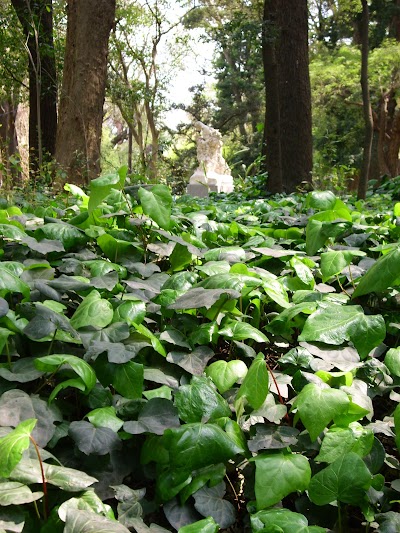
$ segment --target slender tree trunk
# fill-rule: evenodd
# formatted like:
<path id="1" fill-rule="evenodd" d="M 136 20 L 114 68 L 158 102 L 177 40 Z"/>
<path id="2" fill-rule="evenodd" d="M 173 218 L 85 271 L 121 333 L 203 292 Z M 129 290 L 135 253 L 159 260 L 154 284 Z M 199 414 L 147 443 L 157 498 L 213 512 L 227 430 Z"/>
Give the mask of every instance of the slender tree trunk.
<path id="1" fill-rule="evenodd" d="M 12 177 L 13 184 L 17 184 L 20 180 L 20 172 L 10 163 L 10 159 L 14 156 L 18 155 L 18 147 L 15 123 L 17 110 L 17 106 L 11 99 L 0 102 L 0 153 L 2 162 L 6 169 L 7 174 Z"/>
<path id="2" fill-rule="evenodd" d="M 277 57 L 277 53 L 278 43 L 280 39 L 280 31 L 277 24 L 278 8 L 278 0 L 265 0 L 264 5 L 264 9 L 262 35 L 262 49 L 264 73 L 265 93 L 266 110 L 265 114 L 263 146 L 262 153 L 265 159 L 264 164 L 265 169 L 268 173 L 267 186 L 267 190 L 272 193 L 279 193 L 283 192 L 280 135 L 280 110 L 279 79 Z"/>
<path id="3" fill-rule="evenodd" d="M 11 0 L 27 40 L 29 83 L 29 125 L 30 173 L 35 174 L 40 167 L 43 160 L 54 156 L 55 150 L 57 123 L 57 88 L 55 56 L 53 37 L 53 17 L 52 0 Z"/>
<path id="4" fill-rule="evenodd" d="M 358 199 L 365 199 L 367 190 L 370 170 L 373 135 L 373 115 L 370 100 L 368 74 L 369 37 L 368 35 L 369 27 L 369 10 L 367 0 L 361 0 L 362 6 L 362 18 L 361 29 L 362 53 L 361 76 L 361 83 L 363 103 L 363 109 L 365 128 L 365 133 L 362 164 L 358 189 Z"/>
<path id="5" fill-rule="evenodd" d="M 62 91 L 60 100 L 59 123 L 57 134 L 56 158 L 61 167 L 65 169 L 68 175 L 68 180 L 78 184 L 86 184 L 100 174 L 100 151 L 105 90 L 107 71 L 108 41 L 115 17 L 116 0 L 68 0 L 67 5 L 68 22 Z"/>

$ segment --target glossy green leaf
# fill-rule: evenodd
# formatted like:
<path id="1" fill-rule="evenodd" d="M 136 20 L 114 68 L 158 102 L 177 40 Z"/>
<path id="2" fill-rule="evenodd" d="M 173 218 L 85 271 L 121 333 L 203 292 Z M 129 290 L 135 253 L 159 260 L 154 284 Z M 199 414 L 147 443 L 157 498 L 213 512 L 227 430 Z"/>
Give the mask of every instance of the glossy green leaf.
<path id="1" fill-rule="evenodd" d="M 259 510 L 274 505 L 291 493 L 296 491 L 301 492 L 307 489 L 309 485 L 311 477 L 311 469 L 307 458 L 299 454 L 276 453 L 278 454 L 259 454 L 254 459 L 256 466 L 255 489 L 257 508 Z"/>
<path id="2" fill-rule="evenodd" d="M 234 443 L 222 429 L 214 424 L 210 424 L 195 423 L 193 424 L 186 424 L 176 429 L 170 429 L 166 430 L 163 436 L 163 442 L 165 447 L 169 453 L 169 465 L 172 470 L 183 470 L 190 473 L 195 470 L 214 464 L 225 463 L 237 454 L 244 452 L 243 448 Z"/>
<path id="3" fill-rule="evenodd" d="M 310 435 L 311 440 L 315 441 L 319 435 L 335 417 L 347 412 L 350 401 L 346 393 L 340 390 L 329 388 L 321 388 L 313 383 L 309 383 L 301 391 L 295 399 L 292 407 L 297 409 L 297 414 L 308 431 Z"/>
<path id="4" fill-rule="evenodd" d="M 392 375 L 397 376 L 395 377 L 400 377 L 400 348 L 390 348 L 385 356 L 384 363 L 387 367 Z"/>
<path id="5" fill-rule="evenodd" d="M 350 306 L 341 306 L 334 304 L 330 304 L 319 309 L 308 318 L 299 339 L 301 341 L 313 341 L 322 342 L 338 346 L 342 344 L 346 341 L 351 341 L 354 345 L 363 359 L 371 350 L 377 346 L 384 340 L 386 333 L 385 321 L 381 315 L 365 315 L 361 306 L 354 305 Z"/>
<path id="6" fill-rule="evenodd" d="M 96 384 L 96 374 L 89 364 L 78 357 L 66 354 L 55 354 L 35 359 L 35 365 L 37 369 L 46 372 L 55 372 L 63 365 L 69 365 L 74 371 L 82 380 L 85 385 L 88 393 Z"/>
<path id="7" fill-rule="evenodd" d="M 22 422 L 13 430 L 4 437 L 0 438 L 0 477 L 9 477 L 12 471 L 20 461 L 23 453 L 29 446 L 30 440 L 30 436 L 36 424 L 36 419 L 29 419 Z"/>
<path id="8" fill-rule="evenodd" d="M 178 531 L 178 533 L 216 533 L 219 531 L 219 527 L 212 517 L 209 517 L 204 519 L 188 525 L 181 527 Z"/>
<path id="9" fill-rule="evenodd" d="M 258 354 L 251 365 L 241 385 L 237 394 L 237 399 L 246 398 L 247 402 L 255 409 L 258 409 L 264 402 L 268 394 L 269 376 L 263 354 Z"/>
<path id="10" fill-rule="evenodd" d="M 168 187 L 164 185 L 155 185 L 149 190 L 142 188 L 139 189 L 138 194 L 143 211 L 143 212 L 158 224 L 158 226 L 166 230 L 170 229 L 171 225 L 172 195 Z"/>
<path id="11" fill-rule="evenodd" d="M 132 326 L 136 329 L 136 331 L 145 337 L 148 338 L 155 351 L 157 352 L 165 358 L 167 354 L 166 351 L 164 347 L 158 338 L 147 328 L 142 324 L 138 324 L 134 322 L 132 322 Z"/>
<path id="12" fill-rule="evenodd" d="M 308 520 L 304 515 L 290 511 L 291 510 L 283 508 L 281 509 L 275 509 L 263 510 L 251 515 L 251 524 L 253 532 L 276 533 L 326 533 L 326 529 L 318 526 L 308 526 Z"/>
<path id="13" fill-rule="evenodd" d="M 121 364 L 115 366 L 112 379 L 112 384 L 119 393 L 126 398 L 133 399 L 142 397 L 144 374 L 143 365 L 129 360 L 129 362 Z"/>
<path id="14" fill-rule="evenodd" d="M 113 188 L 120 190 L 123 188 L 127 172 L 127 167 L 121 167 L 117 173 L 103 175 L 90 181 L 90 196 L 88 204 L 88 211 L 90 215 L 94 210 L 110 193 Z"/>
<path id="15" fill-rule="evenodd" d="M 342 456 L 312 477 L 309 487 L 309 496 L 312 502 L 318 505 L 326 505 L 334 501 L 358 505 L 361 503 L 372 481 L 372 476 L 361 457 L 353 452 Z"/>
<path id="16" fill-rule="evenodd" d="M 13 293 L 21 293 L 24 297 L 28 297 L 30 293 L 30 289 L 28 285 L 21 280 L 18 276 L 13 273 L 5 266 L 0 263 L 0 292 L 3 292 L 4 294 Z"/>
<path id="17" fill-rule="evenodd" d="M 60 241 L 66 250 L 77 249 L 82 248 L 87 243 L 87 238 L 85 234 L 77 228 L 71 225 L 63 223 L 48 223 L 35 230 L 35 237 L 40 240 L 44 237 L 51 240 Z"/>
<path id="18" fill-rule="evenodd" d="M 328 210 L 333 208 L 335 204 L 337 199 L 333 192 L 328 190 L 324 191 L 313 191 L 308 194 L 306 200 L 307 206 L 315 209 L 322 210 Z"/>
<path id="19" fill-rule="evenodd" d="M 43 467 L 47 483 L 48 483 L 68 492 L 79 492 L 95 483 L 97 479 L 79 470 L 51 464 L 43 463 Z M 10 475 L 10 479 L 18 481 L 25 484 L 35 484 L 42 483 L 42 474 L 39 461 L 36 459 L 22 459 L 13 470 Z"/>
<path id="20" fill-rule="evenodd" d="M 89 511 L 74 509 L 69 509 L 67 512 L 64 533 L 129 533 L 129 530 L 121 524 L 116 521 Z"/>
<path id="21" fill-rule="evenodd" d="M 323 462 L 332 463 L 342 455 L 352 452 L 356 453 L 361 457 L 368 455 L 372 448 L 374 440 L 374 435 L 372 430 L 364 428 L 358 424 L 352 424 L 350 428 L 335 427 L 331 428 L 325 435 L 322 443 L 320 451 L 315 460 L 319 462 Z"/>
<path id="22" fill-rule="evenodd" d="M 213 363 L 206 368 L 206 375 L 211 378 L 221 394 L 222 394 L 228 390 L 239 380 L 243 379 L 247 373 L 248 369 L 245 363 L 240 360 L 233 360 L 228 362 L 220 360 Z"/>
<path id="23" fill-rule="evenodd" d="M 356 298 L 362 295 L 371 293 L 372 292 L 381 292 L 391 286 L 399 276 L 399 270 L 398 266 L 400 262 L 400 247 L 397 246 L 392 250 L 378 259 L 360 280 L 351 298 Z"/>
<path id="24" fill-rule="evenodd" d="M 29 487 L 25 485 L 18 482 L 2 482 L 0 485 L 0 506 L 19 505 L 30 503 L 39 499 L 43 497 L 43 492 L 35 492 L 33 493 Z"/>
<path id="25" fill-rule="evenodd" d="M 100 293 L 96 290 L 92 290 L 82 301 L 75 312 L 70 321 L 71 326 L 76 329 L 79 329 L 88 326 L 93 326 L 99 328 L 103 328 L 109 325 L 113 318 L 113 309 L 111 304 L 108 300 L 101 298 Z"/>
<path id="26" fill-rule="evenodd" d="M 268 338 L 259 330 L 246 322 L 241 322 L 233 320 L 225 320 L 223 327 L 219 331 L 219 335 L 238 341 L 251 339 L 259 343 L 269 343 Z"/>
<path id="27" fill-rule="evenodd" d="M 224 398 L 218 394 L 208 378 L 193 376 L 190 385 L 182 385 L 175 394 L 175 404 L 178 409 L 180 418 L 187 423 L 191 423 L 218 419 L 225 416 L 229 417 L 231 414 L 228 404 Z"/>
<path id="28" fill-rule="evenodd" d="M 110 429 L 115 432 L 118 432 L 124 424 L 123 420 L 122 420 L 116 416 L 116 412 L 114 407 L 108 406 L 110 407 L 103 407 L 95 409 L 89 412 L 86 416 L 91 423 L 96 427 L 105 427 Z"/>
<path id="29" fill-rule="evenodd" d="M 320 264 L 322 276 L 322 281 L 325 282 L 334 276 L 340 274 L 345 267 L 351 264 L 352 261 L 355 254 L 349 251 L 344 251 L 340 250 L 338 251 L 332 251 L 326 252 L 321 254 L 321 264 Z"/>

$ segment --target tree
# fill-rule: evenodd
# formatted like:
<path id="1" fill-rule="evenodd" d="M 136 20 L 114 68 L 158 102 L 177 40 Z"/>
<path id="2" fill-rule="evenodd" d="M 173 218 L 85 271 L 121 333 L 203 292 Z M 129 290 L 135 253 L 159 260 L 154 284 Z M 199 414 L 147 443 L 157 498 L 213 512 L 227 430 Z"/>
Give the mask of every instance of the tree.
<path id="1" fill-rule="evenodd" d="M 167 85 L 178 68 L 187 50 L 187 37 L 178 35 L 175 31 L 180 25 L 180 19 L 171 20 L 173 6 L 169 0 L 148 1 L 144 5 L 134 0 L 127 0 L 119 4 L 117 11 L 117 22 L 111 37 L 110 49 L 108 95 L 119 110 L 128 127 L 126 132 L 121 132 L 122 136 L 128 137 L 129 146 L 128 157 L 128 167 L 132 171 L 132 139 L 139 150 L 139 172 L 153 179 L 158 175 L 159 141 L 162 127 L 160 117 L 165 105 L 165 93 Z M 167 59 L 161 57 L 160 49 L 167 54 Z"/>
<path id="2" fill-rule="evenodd" d="M 264 0 L 263 41 L 263 56 L 266 96 L 267 104 L 264 137 L 267 170 L 271 175 L 271 183 L 267 182 L 267 188 L 271 187 L 271 192 L 282 190 L 288 193 L 294 191 L 303 182 L 311 182 L 312 160 L 311 95 L 308 52 L 308 13 L 306 0 L 291 2 L 287 0 Z"/>
<path id="3" fill-rule="evenodd" d="M 59 109 L 59 122 L 57 132 L 56 157 L 57 162 L 68 174 L 68 180 L 78 184 L 86 184 L 100 173 L 100 149 L 103 114 L 103 109 L 107 72 L 108 43 L 110 32 L 114 23 L 116 4 L 115 0 L 67 0 L 67 33 L 62 88 Z"/>
<path id="4" fill-rule="evenodd" d="M 369 89 L 368 70 L 369 40 L 369 9 L 367 0 L 361 0 L 362 8 L 361 45 L 361 77 L 360 81 L 362 90 L 363 110 L 365 130 L 363 153 L 363 158 L 358 189 L 358 198 L 365 199 L 366 195 L 370 171 L 373 135 L 373 120 Z"/>
<path id="5" fill-rule="evenodd" d="M 35 173 L 42 165 L 43 157 L 54 156 L 55 148 L 57 121 L 57 81 L 53 32 L 53 9 L 52 0 L 12 0 L 12 4 L 20 22 L 26 39 L 26 49 L 28 56 L 29 90 L 29 137 L 30 159 L 30 172 Z"/>

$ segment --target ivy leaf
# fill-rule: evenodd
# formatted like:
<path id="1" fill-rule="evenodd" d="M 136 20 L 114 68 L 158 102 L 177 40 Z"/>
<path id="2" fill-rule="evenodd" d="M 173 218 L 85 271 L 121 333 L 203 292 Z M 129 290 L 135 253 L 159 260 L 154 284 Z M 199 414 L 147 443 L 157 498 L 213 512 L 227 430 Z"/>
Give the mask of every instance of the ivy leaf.
<path id="1" fill-rule="evenodd" d="M 172 196 L 168 187 L 164 185 L 155 185 L 149 190 L 142 188 L 138 189 L 138 194 L 143 211 L 143 212 L 158 224 L 158 226 L 166 230 L 170 229 L 171 225 Z"/>
<path id="2" fill-rule="evenodd" d="M 120 447 L 121 445 L 121 441 L 112 429 L 105 427 L 96 427 L 89 422 L 83 421 L 73 421 L 69 427 L 69 434 L 76 444 L 80 451 L 88 455 L 92 454 L 97 455 L 104 455 Z"/>
<path id="3" fill-rule="evenodd" d="M 400 377 L 400 349 L 398 348 L 390 348 L 385 356 L 384 363 L 387 367 L 392 375 L 397 376 L 395 377 Z"/>
<path id="4" fill-rule="evenodd" d="M 211 378 L 221 394 L 222 394 L 228 390 L 239 380 L 244 378 L 247 373 L 248 369 L 245 363 L 240 360 L 233 360 L 228 362 L 221 360 L 213 363 L 206 369 L 206 375 Z"/>
<path id="5" fill-rule="evenodd" d="M 191 352 L 175 352 L 175 351 L 168 353 L 167 357 L 167 361 L 175 364 L 186 370 L 188 372 L 193 375 L 201 376 L 206 366 L 208 361 L 214 356 L 214 351 L 206 346 L 198 346 Z"/>
<path id="6" fill-rule="evenodd" d="M 230 289 L 205 289 L 202 287 L 198 288 L 193 288 L 189 290 L 183 295 L 178 298 L 175 302 L 167 306 L 168 309 L 182 310 L 189 309 L 196 309 L 204 307 L 209 308 L 223 297 L 230 300 L 240 298 L 240 292 Z"/>
<path id="7" fill-rule="evenodd" d="M 231 502 L 223 498 L 225 494 L 225 483 L 222 481 L 217 485 L 210 487 L 205 486 L 193 494 L 195 502 L 194 507 L 204 516 L 211 516 L 222 529 L 228 528 L 234 524 L 236 520 L 236 512 L 234 507 Z"/>
<path id="8" fill-rule="evenodd" d="M 116 521 L 106 517 L 87 511 L 75 509 L 68 509 L 66 519 L 64 530 L 64 533 L 130 533 L 128 529 Z"/>
<path id="9" fill-rule="evenodd" d="M 360 280 L 351 298 L 356 298 L 362 295 L 368 294 L 372 292 L 381 292 L 391 286 L 399 276 L 399 270 L 398 266 L 400 262 L 400 247 L 396 247 L 386 254 L 380 257 Z"/>
<path id="10" fill-rule="evenodd" d="M 30 503 L 39 499 L 43 497 L 43 492 L 35 492 L 33 493 L 29 487 L 21 483 L 17 482 L 0 482 L 0 506 L 17 505 L 21 505 L 26 503 Z"/>
<path id="11" fill-rule="evenodd" d="M 22 422 L 6 436 L 0 439 L 0 477 L 9 477 L 11 473 L 22 457 L 23 452 L 29 447 L 30 441 L 30 436 L 36 424 L 36 419 L 29 419 Z"/>
<path id="12" fill-rule="evenodd" d="M 77 228 L 69 224 L 57 222 L 58 223 L 48 223 L 42 226 L 35 231 L 35 237 L 40 241 L 44 237 L 48 239 L 61 242 L 65 250 L 78 249 L 82 248 L 87 243 L 87 238 L 85 234 Z"/>
<path id="13" fill-rule="evenodd" d="M 274 505 L 291 493 L 297 491 L 301 492 L 307 489 L 309 485 L 311 477 L 311 470 L 307 458 L 299 454 L 277 453 L 279 454 L 260 454 L 252 459 L 256 465 L 255 490 L 257 506 L 258 510 Z"/>
<path id="14" fill-rule="evenodd" d="M 209 379 L 201 377 L 193 376 L 190 385 L 184 385 L 179 388 L 175 395 L 175 404 L 178 409 L 180 418 L 188 423 L 199 422 L 206 420 L 213 420 L 225 416 L 230 417 L 231 413 L 229 406 L 225 399 L 216 392 Z"/>
<path id="15" fill-rule="evenodd" d="M 204 519 L 188 525 L 181 527 L 178 531 L 178 533 L 216 533 L 219 531 L 219 527 L 212 517 L 209 517 Z"/>
<path id="16" fill-rule="evenodd" d="M 293 512 L 284 508 L 282 509 L 276 509 L 262 510 L 251 516 L 251 523 L 253 532 L 263 531 L 272 533 L 276 532 L 299 533 L 326 533 L 326 528 L 315 526 L 308 526 L 307 518 L 301 514 Z"/>
<path id="17" fill-rule="evenodd" d="M 89 216 L 110 193 L 113 188 L 120 190 L 124 187 L 124 184 L 127 173 L 127 167 L 125 166 L 119 169 L 118 173 L 107 174 L 91 180 L 90 185 L 90 196 L 88 205 Z"/>
<path id="18" fill-rule="evenodd" d="M 86 387 L 86 391 L 89 392 L 95 386 L 97 379 L 94 371 L 89 364 L 78 357 L 66 354 L 54 354 L 52 355 L 42 357 L 35 360 L 35 365 L 37 369 L 46 372 L 54 372 L 63 365 L 69 365 L 82 380 Z"/>
<path id="19" fill-rule="evenodd" d="M 112 378 L 112 384 L 119 393 L 126 398 L 133 399 L 142 397 L 144 374 L 144 370 L 143 365 L 132 361 L 117 365 L 115 365 Z"/>
<path id="20" fill-rule="evenodd" d="M 326 307 L 322 307 L 308 317 L 305 324 L 302 332 L 298 339 L 301 341 L 313 341 L 322 342 L 338 346 L 346 341 L 351 341 L 363 358 L 375 347 L 379 345 L 384 339 L 386 334 L 386 329 L 384 320 L 381 315 L 365 315 L 361 306 L 339 306 L 334 303 Z"/>
<path id="21" fill-rule="evenodd" d="M 17 275 L 12 272 L 5 266 L 0 263 L 0 292 L 8 293 L 10 292 L 21 293 L 24 297 L 28 297 L 30 293 L 30 289 L 28 285 L 21 280 Z"/>
<path id="22" fill-rule="evenodd" d="M 233 340 L 238 341 L 252 339 L 259 343 L 269 343 L 268 338 L 260 331 L 256 328 L 249 324 L 245 322 L 241 322 L 232 320 L 227 320 L 224 325 L 219 331 L 219 335 L 227 337 Z"/>
<path id="23" fill-rule="evenodd" d="M 354 452 L 350 452 L 335 461 L 326 468 L 316 474 L 311 480 L 309 487 L 309 496 L 312 502 L 318 505 L 326 505 L 334 501 L 358 505 L 361 503 L 372 481 L 372 476 L 361 457 Z"/>
<path id="24" fill-rule="evenodd" d="M 153 398 L 146 403 L 140 413 L 137 421 L 126 421 L 123 428 L 127 433 L 138 434 L 145 432 L 153 433 L 161 436 L 167 428 L 176 428 L 180 427 L 177 408 L 172 403 L 172 402 L 164 398 Z"/>
<path id="25" fill-rule="evenodd" d="M 258 409 L 264 402 L 268 394 L 269 376 L 264 359 L 264 355 L 260 353 L 254 360 L 249 369 L 238 391 L 236 398 L 238 400 L 244 396 L 253 409 Z"/>
<path id="26" fill-rule="evenodd" d="M 330 388 L 322 388 L 312 383 L 308 383 L 301 391 L 295 399 L 292 407 L 297 409 L 297 413 L 310 435 L 311 440 L 315 441 L 319 435 L 335 417 L 346 413 L 350 403 L 348 396 L 344 391 Z"/>
<path id="27" fill-rule="evenodd" d="M 221 428 L 214 424 L 209 424 L 196 423 L 192 424 L 186 424 L 176 429 L 170 429 L 166 430 L 163 436 L 163 442 L 165 447 L 169 452 L 169 464 L 171 469 L 176 470 L 182 470 L 185 472 L 190 472 L 213 464 L 224 463 L 239 453 L 244 453 L 243 449 L 233 442 Z"/>
<path id="28" fill-rule="evenodd" d="M 75 312 L 70 321 L 71 326 L 76 329 L 82 328 L 88 326 L 93 326 L 99 328 L 103 328 L 109 325 L 113 318 L 113 309 L 111 304 L 107 299 L 102 299 L 100 294 L 97 290 L 93 290 L 82 301 Z"/>

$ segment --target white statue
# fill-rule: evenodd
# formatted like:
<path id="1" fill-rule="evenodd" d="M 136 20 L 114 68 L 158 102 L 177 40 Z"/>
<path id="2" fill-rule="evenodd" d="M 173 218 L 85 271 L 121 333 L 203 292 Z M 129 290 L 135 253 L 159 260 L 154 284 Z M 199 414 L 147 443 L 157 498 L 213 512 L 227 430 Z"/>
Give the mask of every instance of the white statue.
<path id="1" fill-rule="evenodd" d="M 222 154 L 222 136 L 219 131 L 198 121 L 193 125 L 199 133 L 197 140 L 197 158 L 199 163 L 198 167 L 190 179 L 187 192 L 194 196 L 207 196 L 209 191 L 216 192 L 233 192 L 233 179 L 230 173 L 230 170 Z"/>

